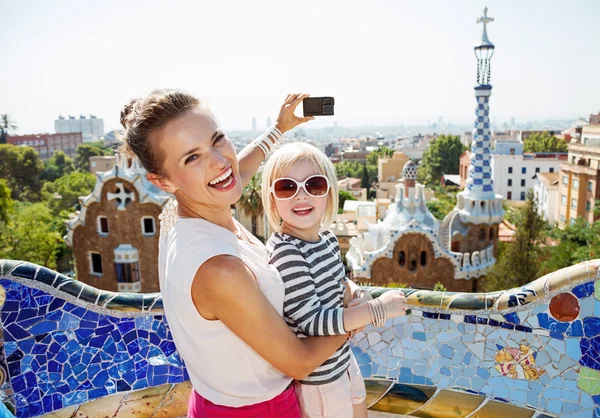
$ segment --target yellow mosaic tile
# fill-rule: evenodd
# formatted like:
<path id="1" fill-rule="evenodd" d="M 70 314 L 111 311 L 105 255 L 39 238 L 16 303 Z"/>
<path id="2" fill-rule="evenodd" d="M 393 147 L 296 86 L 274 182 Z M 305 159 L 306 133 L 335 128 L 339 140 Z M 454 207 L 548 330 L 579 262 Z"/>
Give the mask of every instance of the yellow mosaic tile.
<path id="1" fill-rule="evenodd" d="M 186 416 L 189 398 L 192 388 L 191 382 L 185 382 L 173 386 L 173 387 L 167 394 L 152 418 L 168 418 L 182 416 Z"/>
<path id="2" fill-rule="evenodd" d="M 394 382 L 387 380 L 365 379 L 366 395 L 366 401 L 367 407 L 369 407 L 376 403 L 388 390 L 394 383 Z"/>
<path id="3" fill-rule="evenodd" d="M 40 418 L 72 418 L 77 409 L 77 406 L 71 406 L 52 413 L 46 414 L 41 416 Z"/>
<path id="4" fill-rule="evenodd" d="M 399 415 L 412 413 L 429 401 L 435 393 L 436 389 L 431 387 L 421 386 L 415 387 L 407 385 L 403 387 L 408 390 L 402 392 L 398 390 L 391 391 L 372 407 L 370 409 L 374 411 L 384 412 Z"/>
<path id="5" fill-rule="evenodd" d="M 151 418 L 163 400 L 171 385 L 162 385 L 164 386 L 155 387 L 144 390 L 131 393 L 125 398 L 120 408 L 114 418 L 128 418 L 134 416 L 140 418 Z"/>
<path id="6" fill-rule="evenodd" d="M 112 417 L 120 407 L 127 394 L 116 394 L 111 396 L 95 400 L 81 405 L 74 418 L 99 418 Z"/>
<path id="7" fill-rule="evenodd" d="M 496 418 L 500 417 L 521 418 L 530 418 L 534 415 L 535 411 L 514 406 L 509 404 L 493 401 L 489 401 L 473 414 L 468 417 L 471 418 Z"/>
<path id="8" fill-rule="evenodd" d="M 426 418 L 453 418 L 466 417 L 477 409 L 484 401 L 483 397 L 466 393 L 442 390 L 427 404 L 417 411 L 412 413 L 411 416 Z"/>

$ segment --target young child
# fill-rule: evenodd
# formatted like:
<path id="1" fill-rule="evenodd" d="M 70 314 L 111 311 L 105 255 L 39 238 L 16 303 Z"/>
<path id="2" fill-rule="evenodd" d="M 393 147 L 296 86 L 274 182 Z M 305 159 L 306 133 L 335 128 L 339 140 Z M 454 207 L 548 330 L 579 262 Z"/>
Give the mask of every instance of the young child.
<path id="1" fill-rule="evenodd" d="M 285 285 L 284 314 L 286 322 L 299 337 L 345 334 L 371 323 L 380 327 L 389 318 L 405 314 L 407 306 L 405 296 L 399 291 L 390 291 L 375 300 L 346 278 L 337 238 L 328 229 L 338 211 L 338 185 L 334 167 L 330 160 L 314 146 L 304 143 L 288 143 L 275 151 L 268 160 L 263 171 L 262 190 L 263 204 L 271 226 L 275 231 L 267 243 L 271 263 L 278 269 Z M 364 382 L 347 341 L 326 361 L 310 375 L 296 383 L 296 389 L 303 417 L 367 417 L 366 394 Z M 344 309 L 344 296 L 353 301 Z M 345 289 L 349 289 L 351 295 L 345 294 Z"/>

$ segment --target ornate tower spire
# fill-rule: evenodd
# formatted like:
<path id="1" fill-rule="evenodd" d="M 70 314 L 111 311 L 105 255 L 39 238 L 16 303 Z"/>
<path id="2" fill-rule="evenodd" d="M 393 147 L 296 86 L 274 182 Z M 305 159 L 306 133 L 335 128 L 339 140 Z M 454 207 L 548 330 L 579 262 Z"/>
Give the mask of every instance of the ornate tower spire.
<path id="1" fill-rule="evenodd" d="M 487 29 L 487 24 L 494 21 L 494 18 L 487 16 L 487 6 L 483 12 L 483 16 L 477 19 L 476 23 L 483 23 L 483 31 L 480 43 L 473 48 L 477 59 L 477 83 L 475 87 L 475 96 L 477 100 L 476 114 L 473 132 L 473 139 L 471 145 L 471 161 L 468 173 L 466 189 L 458 195 L 458 207 L 462 221 L 466 223 L 487 223 L 500 222 L 503 216 L 502 201 L 502 196 L 494 194 L 491 166 L 491 137 L 489 117 L 489 98 L 491 94 L 492 87 L 490 83 L 491 75 L 491 59 L 494 53 L 495 47 L 488 38 Z"/>

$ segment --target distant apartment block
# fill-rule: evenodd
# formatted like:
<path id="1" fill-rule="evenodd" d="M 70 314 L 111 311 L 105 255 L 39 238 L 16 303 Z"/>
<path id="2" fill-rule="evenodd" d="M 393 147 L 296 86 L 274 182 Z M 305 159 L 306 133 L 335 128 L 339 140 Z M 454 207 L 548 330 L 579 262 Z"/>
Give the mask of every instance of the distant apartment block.
<path id="1" fill-rule="evenodd" d="M 47 160 L 57 151 L 62 151 L 71 158 L 75 157 L 76 149 L 83 141 L 81 132 L 73 132 L 71 133 L 20 135 L 10 135 L 7 139 L 7 143 L 19 146 L 29 146 L 35 149 L 43 160 Z"/>
<path id="2" fill-rule="evenodd" d="M 102 119 L 92 115 L 88 117 L 82 115 L 78 118 L 69 115 L 68 117 L 60 116 L 55 121 L 55 129 L 57 133 L 67 133 L 78 132 L 82 134 L 83 142 L 92 142 L 100 140 L 104 133 L 104 123 Z"/>
<path id="3" fill-rule="evenodd" d="M 583 218 L 589 222 L 595 221 L 594 210 L 595 202 L 600 196 L 600 124 L 592 124 L 582 127 L 580 138 L 573 138 L 576 142 L 569 144 L 568 160 L 560 164 L 559 193 L 560 197 L 559 210 L 559 225 L 564 226 L 568 223 L 574 223 L 577 218 Z M 593 114 L 589 122 L 597 120 Z"/>
<path id="4" fill-rule="evenodd" d="M 523 153 L 523 142 L 511 140 L 498 140 L 494 151 L 491 155 L 491 167 L 495 193 L 503 196 L 508 200 L 524 201 L 528 190 L 533 188 L 536 174 L 541 173 L 550 173 L 559 172 L 560 163 L 567 160 L 567 153 Z M 460 177 L 461 187 L 464 187 L 467 178 L 470 159 L 470 152 L 464 152 L 460 160 Z"/>
<path id="5" fill-rule="evenodd" d="M 340 191 L 345 191 L 353 195 L 356 200 L 362 201 L 366 201 L 368 196 L 367 195 L 367 189 L 361 187 L 361 179 L 357 178 L 348 178 L 350 177 L 338 180 L 338 186 Z"/>
<path id="6" fill-rule="evenodd" d="M 117 155 L 111 156 L 91 156 L 89 159 L 89 171 L 93 174 L 100 172 L 104 172 L 112 170 L 115 165 L 117 161 Z"/>

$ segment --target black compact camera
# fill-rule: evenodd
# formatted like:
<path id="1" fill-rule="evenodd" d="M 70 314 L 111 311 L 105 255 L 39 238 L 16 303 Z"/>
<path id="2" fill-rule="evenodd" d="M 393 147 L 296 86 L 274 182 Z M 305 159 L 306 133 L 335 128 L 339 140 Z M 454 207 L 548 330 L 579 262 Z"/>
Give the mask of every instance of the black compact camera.
<path id="1" fill-rule="evenodd" d="M 334 115 L 334 106 L 335 102 L 333 97 L 311 97 L 303 99 L 303 110 L 304 116 L 330 116 Z"/>

